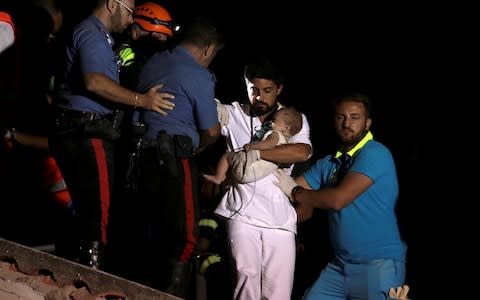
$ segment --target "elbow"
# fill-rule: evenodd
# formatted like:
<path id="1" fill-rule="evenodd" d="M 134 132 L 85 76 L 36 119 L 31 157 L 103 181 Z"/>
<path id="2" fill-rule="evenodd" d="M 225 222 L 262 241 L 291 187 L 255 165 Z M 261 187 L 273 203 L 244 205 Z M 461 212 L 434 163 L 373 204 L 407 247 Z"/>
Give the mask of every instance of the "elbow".
<path id="1" fill-rule="evenodd" d="M 214 127 L 207 130 L 202 133 L 201 138 L 201 144 L 205 146 L 208 145 L 215 143 L 221 135 L 220 124 L 216 124 L 218 125 Z"/>
<path id="2" fill-rule="evenodd" d="M 220 137 L 221 133 L 221 128 L 219 123 L 218 125 L 212 128 L 207 131 L 207 136 L 208 140 L 212 141 L 212 143 L 214 142 Z"/>
<path id="3" fill-rule="evenodd" d="M 89 73 L 91 74 L 87 74 L 84 76 L 85 88 L 90 92 L 95 93 L 100 85 L 100 81 L 97 75 L 95 74 Z"/>
<path id="4" fill-rule="evenodd" d="M 338 212 L 339 211 L 341 210 L 351 203 L 351 201 L 346 201 L 348 200 L 337 197 L 335 197 L 330 200 L 332 200 L 329 206 L 330 206 L 330 208 Z"/>
<path id="5" fill-rule="evenodd" d="M 304 162 L 307 161 L 310 157 L 311 152 L 311 148 L 310 145 L 306 144 L 301 144 L 297 153 L 298 153 L 299 157 L 303 163 Z"/>
<path id="6" fill-rule="evenodd" d="M 331 204 L 330 208 L 336 211 L 337 212 L 338 212 L 345 207 L 339 203 L 341 202 L 335 201 Z"/>

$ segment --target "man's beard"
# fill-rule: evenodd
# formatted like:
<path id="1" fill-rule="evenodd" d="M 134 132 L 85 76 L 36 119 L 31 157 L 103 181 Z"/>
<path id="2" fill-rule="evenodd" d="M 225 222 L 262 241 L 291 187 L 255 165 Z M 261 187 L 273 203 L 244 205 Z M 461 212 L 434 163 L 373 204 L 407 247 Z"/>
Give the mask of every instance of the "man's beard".
<path id="1" fill-rule="evenodd" d="M 255 115 L 258 116 L 262 116 L 267 115 L 272 112 L 275 111 L 278 106 L 278 105 L 276 102 L 274 105 L 270 106 L 264 102 L 258 101 L 254 101 L 254 102 L 252 105 L 252 109 Z"/>
<path id="2" fill-rule="evenodd" d="M 357 145 L 365 136 L 368 132 L 368 130 L 364 130 L 363 132 L 357 135 L 354 135 L 348 138 L 345 138 L 339 137 L 341 142 L 344 147 L 351 148 Z"/>

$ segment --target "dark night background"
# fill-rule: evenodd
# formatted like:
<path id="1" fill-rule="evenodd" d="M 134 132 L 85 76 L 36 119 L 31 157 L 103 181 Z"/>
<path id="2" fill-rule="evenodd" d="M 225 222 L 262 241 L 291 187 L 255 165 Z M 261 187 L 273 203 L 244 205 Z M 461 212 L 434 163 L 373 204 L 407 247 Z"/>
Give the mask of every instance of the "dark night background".
<path id="1" fill-rule="evenodd" d="M 398 208 L 399 221 L 403 236 L 408 245 L 407 284 L 411 285 L 411 299 L 431 299 L 455 295 L 454 300 L 466 291 L 456 282 L 468 280 L 450 271 L 453 265 L 460 264 L 454 242 L 460 234 L 452 233 L 458 222 L 452 215 L 461 212 L 448 212 L 450 200 L 455 200 L 447 188 L 455 185 L 444 165 L 457 143 L 451 141 L 451 135 L 456 134 L 451 124 L 457 122 L 453 96 L 456 64 L 452 58 L 460 56 L 457 49 L 463 45 L 463 28 L 454 17 L 456 13 L 452 8 L 408 3 L 327 3 L 307 1 L 280 2 L 262 1 L 171 1 L 156 1 L 167 7 L 180 24 L 196 14 L 204 13 L 215 17 L 223 25 L 227 40 L 226 46 L 216 57 L 211 66 L 217 77 L 217 97 L 224 102 L 245 98 L 242 74 L 244 65 L 253 54 L 264 53 L 273 55 L 282 63 L 287 75 L 284 92 L 280 97 L 282 103 L 295 106 L 307 115 L 311 128 L 311 136 L 314 147 L 314 160 L 334 150 L 334 141 L 329 104 L 333 97 L 347 91 L 364 92 L 373 101 L 373 120 L 372 131 L 375 138 L 390 148 L 396 161 L 400 184 L 400 196 Z M 77 2 L 65 1 L 65 29 L 70 27 L 89 13 L 88 1 Z M 324 229 L 313 223 L 305 226 L 314 251 L 322 252 Z M 315 233 L 320 233 L 321 244 L 315 242 Z M 319 253 L 317 258 L 322 259 L 325 254 Z M 312 260 L 311 266 L 319 265 Z"/>

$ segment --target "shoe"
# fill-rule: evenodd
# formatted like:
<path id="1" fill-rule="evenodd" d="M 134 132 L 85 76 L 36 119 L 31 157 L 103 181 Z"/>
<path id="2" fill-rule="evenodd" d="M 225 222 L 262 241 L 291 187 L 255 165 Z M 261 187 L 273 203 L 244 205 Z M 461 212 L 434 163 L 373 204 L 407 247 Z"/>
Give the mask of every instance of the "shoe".
<path id="1" fill-rule="evenodd" d="M 182 298 L 186 298 L 190 286 L 190 282 L 192 270 L 192 266 L 190 262 L 179 262 L 174 265 L 170 282 L 166 292 L 175 296 Z"/>
<path id="2" fill-rule="evenodd" d="M 91 267 L 95 269 L 102 270 L 104 267 L 104 248 L 103 244 L 99 241 L 82 241 L 80 247 L 80 251 L 78 261 L 81 264 Z"/>

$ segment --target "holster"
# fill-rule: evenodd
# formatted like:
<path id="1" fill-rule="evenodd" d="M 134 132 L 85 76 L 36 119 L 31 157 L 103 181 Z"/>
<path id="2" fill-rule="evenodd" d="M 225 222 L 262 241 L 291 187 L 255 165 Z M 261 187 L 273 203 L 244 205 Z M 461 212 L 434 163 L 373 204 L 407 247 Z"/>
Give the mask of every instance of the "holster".
<path id="1" fill-rule="evenodd" d="M 176 159 L 174 141 L 173 136 L 169 135 L 164 131 L 160 131 L 157 135 L 157 139 L 154 143 L 154 147 L 156 151 L 157 157 L 157 161 L 161 167 L 166 167 L 170 176 L 175 177 L 179 176 L 179 171 L 177 166 Z"/>
<path id="2" fill-rule="evenodd" d="M 127 137 L 127 138 L 131 138 L 135 141 L 143 137 L 146 131 L 147 127 L 144 123 L 138 122 L 131 122 L 133 123 L 129 123 L 126 127 L 125 130 Z"/>
<path id="3" fill-rule="evenodd" d="M 187 136 L 177 135 L 171 136 L 164 131 L 160 131 L 155 140 L 145 138 L 139 139 L 135 149 L 135 153 L 130 153 L 130 161 L 131 165 L 127 174 L 127 187 L 134 188 L 140 186 L 153 191 L 158 188 L 158 181 L 176 177 L 181 176 L 181 165 L 178 159 L 193 157 L 193 144 L 191 138 Z M 141 182 L 136 181 L 141 179 Z"/>
<path id="4" fill-rule="evenodd" d="M 98 119 L 84 122 L 83 130 L 86 137 L 97 138 L 109 140 L 113 141 L 119 139 L 121 134 L 120 125 L 123 119 L 124 113 L 123 111 L 116 110 L 111 114 L 105 115 L 105 118 Z"/>
<path id="5" fill-rule="evenodd" d="M 191 137 L 182 135 L 174 135 L 173 138 L 173 142 L 174 146 L 175 156 L 179 158 L 189 158 L 193 157 L 194 152 L 193 149 L 193 143 Z"/>

